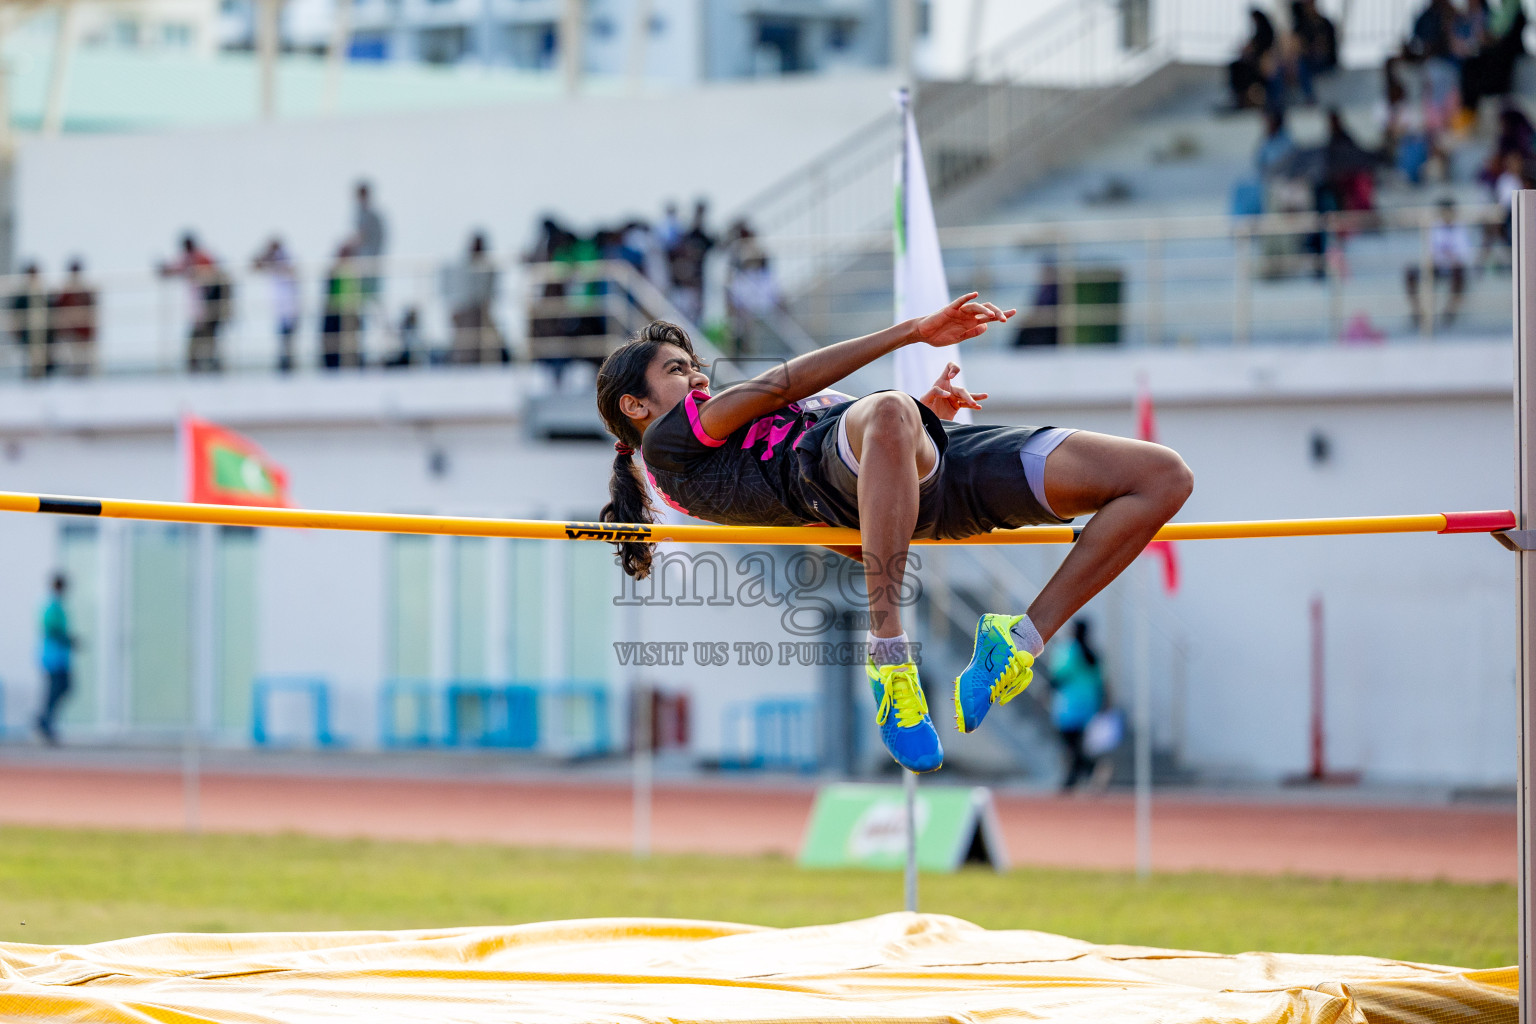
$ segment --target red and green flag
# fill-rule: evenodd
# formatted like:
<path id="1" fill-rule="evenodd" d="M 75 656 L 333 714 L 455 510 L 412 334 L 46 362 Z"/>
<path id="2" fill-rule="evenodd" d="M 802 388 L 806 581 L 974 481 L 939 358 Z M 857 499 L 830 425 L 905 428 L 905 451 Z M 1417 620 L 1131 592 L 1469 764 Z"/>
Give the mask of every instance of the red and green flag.
<path id="1" fill-rule="evenodd" d="M 235 432 L 219 425 L 188 415 L 182 419 L 181 436 L 188 501 L 195 503 L 276 507 L 290 507 L 287 473 L 255 443 Z"/>

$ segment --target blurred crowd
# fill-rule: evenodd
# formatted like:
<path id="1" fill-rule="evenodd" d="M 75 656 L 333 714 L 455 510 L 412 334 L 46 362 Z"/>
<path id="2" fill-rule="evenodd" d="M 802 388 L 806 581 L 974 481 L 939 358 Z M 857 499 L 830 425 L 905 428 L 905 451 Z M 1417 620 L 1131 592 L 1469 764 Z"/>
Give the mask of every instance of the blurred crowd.
<path id="1" fill-rule="evenodd" d="M 583 236 L 551 216 L 542 220 L 535 245 L 526 258 L 540 283 L 541 300 L 530 310 L 528 332 L 531 352 L 544 351 L 548 339 L 605 336 L 614 330 L 601 299 L 622 291 L 629 302 L 658 316 L 705 328 L 714 343 L 731 352 L 751 352 L 759 349 L 766 321 L 783 308 L 783 299 L 767 253 L 746 221 L 737 219 L 720 235 L 710 228 L 707 201 L 697 200 L 686 223 L 676 203 L 668 203 L 655 225 L 640 218 L 601 227 Z M 724 321 L 706 323 L 706 285 L 710 267 L 723 268 Z M 620 278 L 612 269 L 626 266 L 633 272 Z"/>
<path id="2" fill-rule="evenodd" d="M 558 372 L 572 360 L 599 361 L 609 348 L 638 326 L 636 314 L 680 320 L 698 329 L 705 316 L 706 276 L 723 267 L 724 310 L 716 310 L 708 333 L 716 343 L 737 351 L 751 350 L 758 323 L 783 305 L 769 262 L 751 227 L 738 219 L 721 234 L 710 228 L 707 202 L 699 199 L 686 222 L 672 202 L 654 224 L 639 218 L 581 233 L 549 214 L 537 227 L 534 244 L 521 258 L 529 277 L 525 346 L 516 353 L 551 365 Z M 515 354 L 496 312 L 502 277 L 509 266 L 493 254 L 487 233 L 473 230 L 461 256 L 439 268 L 435 281 L 447 336 L 429 342 L 420 305 L 406 302 L 391 314 L 384 302 L 389 256 L 387 221 L 366 181 L 354 188 L 350 230 L 323 269 L 311 314 L 318 339 L 317 367 L 326 371 L 361 367 L 370 360 L 386 368 L 419 365 L 509 363 Z M 91 373 L 95 367 L 98 289 L 84 279 L 82 261 L 75 259 L 61 284 L 49 290 L 36 263 L 28 263 L 12 282 L 7 304 L 10 332 L 27 377 Z M 227 365 L 225 338 L 235 314 L 236 273 L 190 230 L 180 237 L 174 257 L 155 265 L 158 277 L 183 281 L 186 294 L 185 370 L 192 373 L 220 373 Z M 284 238 L 273 235 L 247 263 L 248 280 L 265 279 L 274 340 L 276 371 L 287 374 L 298 366 L 296 339 L 304 320 L 300 270 Z M 385 339 L 385 346 L 363 344 L 365 333 Z"/>
<path id="3" fill-rule="evenodd" d="M 1506 259 L 1513 192 L 1530 184 L 1536 171 L 1536 130 L 1511 89 L 1527 19 L 1520 0 L 1430 0 L 1413 18 L 1400 47 L 1383 64 L 1373 141 L 1362 142 L 1339 108 L 1327 108 L 1323 136 L 1309 141 L 1292 138 L 1287 115 L 1293 107 L 1317 105 L 1317 83 L 1338 69 L 1341 41 L 1338 27 L 1318 10 L 1314 0 L 1297 0 L 1289 5 L 1289 22 L 1280 24 L 1257 7 L 1250 9 L 1251 34 L 1227 70 L 1232 107 L 1258 112 L 1264 127 L 1254 157 L 1254 173 L 1234 185 L 1231 208 L 1235 215 L 1348 212 L 1360 215 L 1332 227 L 1291 237 L 1266 236 L 1262 241 L 1265 273 L 1274 277 L 1301 266 L 1319 278 L 1344 273 L 1344 251 L 1351 232 L 1373 229 L 1378 189 L 1385 181 L 1411 186 L 1454 183 L 1458 174 L 1454 151 L 1470 144 L 1482 118 L 1497 119 L 1492 146 L 1478 165 L 1476 179 L 1490 200 L 1505 208 L 1505 226 L 1489 226 L 1476 241 L 1471 227 L 1457 222 L 1455 204 L 1448 196 L 1437 201 L 1440 212 L 1429 232 L 1430 259 L 1404 268 L 1404 282 L 1412 321 L 1421 326 L 1431 314 L 1419 287 L 1425 270 L 1448 283 L 1449 298 L 1439 320 L 1454 322 L 1473 263 Z"/>
<path id="4" fill-rule="evenodd" d="M 33 261 L 24 265 L 15 288 L 6 300 L 10 337 L 19 350 L 21 365 L 26 376 L 83 375 L 93 371 L 96 359 L 97 289 L 85 279 L 83 260 L 76 258 L 70 261 L 65 278 L 52 290 L 45 283 L 39 265 Z"/>

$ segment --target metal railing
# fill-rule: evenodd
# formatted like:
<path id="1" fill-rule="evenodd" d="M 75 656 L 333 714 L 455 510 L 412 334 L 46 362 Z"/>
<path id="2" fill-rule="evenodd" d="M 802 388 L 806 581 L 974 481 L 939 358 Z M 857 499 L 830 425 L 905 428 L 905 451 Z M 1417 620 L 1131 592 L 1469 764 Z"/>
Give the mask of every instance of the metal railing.
<path id="1" fill-rule="evenodd" d="M 1246 218 L 1211 216 L 1018 224 L 944 229 L 939 234 L 953 291 L 974 289 L 1021 312 L 1012 324 L 973 343 L 984 346 L 1216 346 L 1279 342 L 1370 342 L 1396 336 L 1485 336 L 1509 329 L 1506 266 L 1505 213 L 1489 205 L 1456 211 L 1468 254 L 1459 272 L 1434 255 L 1438 208 L 1407 208 L 1368 212 L 1272 214 Z M 682 323 L 707 361 L 736 356 L 780 358 L 888 326 L 892 307 L 891 238 L 886 231 L 833 236 L 760 238 L 784 302 L 763 314 L 733 311 L 727 299 L 730 253 L 722 252 L 706 277 L 715 290 L 703 299 L 707 331 L 678 309 L 672 298 L 624 261 L 531 264 L 507 261 L 486 263 L 479 302 L 469 303 L 439 263 L 391 259 L 379 263 L 376 288 L 341 289 L 354 298 L 339 305 L 332 296 L 335 274 L 297 273 L 297 313 L 287 346 L 293 372 L 600 358 L 653 318 Z M 179 373 L 191 370 L 194 341 L 209 346 L 208 298 L 187 282 L 145 272 L 100 275 L 90 283 L 91 304 L 59 305 L 41 284 L 23 277 L 0 279 L 0 378 Z M 273 283 L 258 272 L 230 272 L 209 348 L 216 358 L 199 371 L 276 372 L 285 352 Z"/>
<path id="2" fill-rule="evenodd" d="M 151 270 L 104 273 L 65 287 L 21 275 L 0 279 L 0 379 L 182 373 L 311 372 L 579 359 L 596 361 L 653 318 L 682 323 L 708 360 L 721 354 L 709 338 L 654 284 L 623 260 L 532 264 L 510 260 L 487 260 L 466 272 L 466 264 L 391 258 L 320 268 L 297 264 L 281 281 L 261 270 L 224 267 L 193 279 L 166 277 Z"/>
<path id="3" fill-rule="evenodd" d="M 1119 4 L 1111 0 L 1068 0 L 1051 8 L 976 61 L 977 74 L 970 83 L 941 83 L 918 89 L 914 112 L 929 167 L 930 182 L 936 201 L 1007 156 L 1018 140 L 1027 136 L 1036 142 L 1049 131 L 1077 120 L 1162 64 L 1153 51 L 1114 61 L 1104 58 L 1104 73 L 1098 72 L 1102 37 L 1118 16 Z M 762 235 L 835 235 L 872 229 L 891 222 L 893 167 L 902 132 L 894 109 L 864 126 L 832 149 L 743 204 L 739 210 Z M 1041 84 L 1040 69 L 1052 67 L 1073 52 L 1094 63 L 1090 84 Z"/>
<path id="4" fill-rule="evenodd" d="M 1469 252 L 1460 273 L 1433 253 L 1440 210 L 1426 207 L 1363 212 L 1269 214 L 1253 217 L 1204 216 L 1002 225 L 942 229 L 940 237 L 952 292 L 977 289 L 991 300 L 1021 310 L 1009 328 L 979 338 L 980 345 L 1059 346 L 1094 345 L 1205 346 L 1276 342 L 1374 342 L 1390 337 L 1486 335 L 1509 330 L 1508 272 L 1508 257 L 1504 210 L 1489 206 L 1460 208 L 1455 219 Z M 764 242 L 789 293 L 796 296 L 789 310 L 810 335 L 822 343 L 866 333 L 888 325 L 891 316 L 892 242 L 886 231 L 836 237 L 772 238 Z M 843 269 L 828 275 L 824 269 L 834 257 Z M 1409 304 L 1410 290 L 1420 297 L 1417 309 Z"/>
<path id="5" fill-rule="evenodd" d="M 1120 0 L 1065 0 L 1044 12 L 973 59 L 965 81 L 920 83 L 914 111 L 936 202 L 1003 161 L 1027 152 L 1042 153 L 1071 138 L 1059 133 L 1076 128 L 1098 109 L 1110 108 L 1171 62 L 1222 63 L 1232 58 L 1250 30 L 1246 5 L 1224 0 L 1194 0 L 1154 5 L 1146 40 L 1126 30 L 1127 6 Z M 851 133 L 845 140 L 742 205 L 740 211 L 762 234 L 829 236 L 873 229 L 891 223 L 891 170 L 900 139 L 900 125 L 894 110 Z M 1338 0 L 1320 5 L 1338 24 L 1346 61 L 1372 66 L 1406 36 L 1419 5 L 1415 0 Z"/>

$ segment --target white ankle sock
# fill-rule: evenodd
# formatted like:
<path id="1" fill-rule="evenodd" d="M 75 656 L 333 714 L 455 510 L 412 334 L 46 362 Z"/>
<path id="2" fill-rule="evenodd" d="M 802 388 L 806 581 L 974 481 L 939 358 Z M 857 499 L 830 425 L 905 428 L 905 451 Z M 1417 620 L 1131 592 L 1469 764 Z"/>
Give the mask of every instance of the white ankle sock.
<path id="1" fill-rule="evenodd" d="M 1012 627 L 1011 633 L 1017 645 L 1030 653 L 1032 657 L 1038 657 L 1043 652 L 1045 644 L 1038 631 L 1026 613 L 1017 624 Z"/>
<path id="2" fill-rule="evenodd" d="M 908 649 L 909 642 L 907 636 L 904 632 L 894 637 L 880 638 L 869 632 L 867 639 L 871 658 L 877 666 L 904 664 L 911 660 Z"/>

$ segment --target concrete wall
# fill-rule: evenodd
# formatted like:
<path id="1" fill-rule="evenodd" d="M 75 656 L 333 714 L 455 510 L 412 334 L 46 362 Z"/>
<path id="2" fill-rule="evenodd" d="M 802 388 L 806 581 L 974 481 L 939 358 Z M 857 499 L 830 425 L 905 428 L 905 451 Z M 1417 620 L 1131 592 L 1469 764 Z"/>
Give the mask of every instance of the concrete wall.
<path id="1" fill-rule="evenodd" d="M 174 295 L 169 310 L 142 276 L 170 256 L 181 231 L 194 228 L 216 255 L 243 267 L 273 233 L 285 238 L 311 286 L 352 226 L 351 187 L 358 178 L 370 178 L 389 227 L 388 255 L 431 262 L 460 258 L 470 230 L 486 229 L 495 253 L 519 252 L 530 244 L 537 218 L 548 210 L 584 229 L 635 214 L 655 218 L 668 198 L 687 206 L 696 195 L 711 198 L 718 217 L 828 149 L 890 107 L 893 79 L 883 75 L 850 75 L 828 79 L 721 84 L 690 91 L 637 97 L 589 96 L 444 112 L 322 119 L 139 135 L 107 135 L 25 140 L 20 149 L 17 189 L 17 255 L 41 261 L 50 280 L 72 254 L 82 255 L 96 276 L 117 279 L 123 308 L 106 307 L 101 344 L 116 353 L 137 349 L 152 357 L 156 319 L 178 311 Z M 398 289 L 385 300 L 393 311 L 412 298 Z"/>
<path id="2" fill-rule="evenodd" d="M 1379 781 L 1464 786 L 1506 785 L 1515 778 L 1512 573 L 1510 555 L 1485 536 L 1407 536 L 1181 543 L 1182 587 L 1173 598 L 1154 594 L 1156 740 L 1191 766 L 1215 776 L 1273 778 L 1306 769 L 1308 752 L 1309 600 L 1319 594 L 1326 605 L 1329 763 Z M 1125 435 L 1134 429 L 1131 407 L 1137 373 L 1146 373 L 1157 403 L 1160 438 L 1183 453 L 1198 477 L 1195 495 L 1179 518 L 1195 520 L 1448 511 L 1510 506 L 1512 454 L 1508 343 L 1496 341 L 1358 349 L 1304 348 L 1225 352 L 1068 352 L 1021 355 L 981 349 L 967 357 L 971 385 L 991 391 L 989 421 L 1068 424 Z M 604 500 L 612 451 L 596 443 L 533 444 L 518 422 L 528 373 L 513 370 L 322 380 L 52 382 L 42 387 L 7 386 L 0 395 L 0 489 L 175 498 L 176 466 L 170 424 L 182 406 L 245 430 L 291 471 L 297 500 L 305 506 L 563 518 L 591 516 Z M 340 731 L 362 745 L 375 741 L 375 688 L 385 668 L 387 575 L 381 537 L 267 531 L 259 538 L 259 671 L 324 673 L 338 686 Z M 13 726 L 33 699 L 35 615 L 58 539 L 59 519 L 0 515 L 0 545 L 12 585 L 0 591 L 0 674 Z M 694 693 L 699 753 L 718 752 L 727 705 L 757 696 L 815 693 L 826 673 L 796 666 L 700 667 L 689 653 L 682 665 L 646 669 L 645 679 Z M 642 640 L 678 643 L 792 640 L 777 608 L 650 608 L 639 621 Z M 1091 605 L 1118 692 L 1130 692 L 1129 634 L 1140 596 L 1122 581 Z M 625 635 L 618 609 L 586 608 L 580 632 L 546 660 L 554 668 L 578 644 L 607 644 Z M 1054 547 L 1010 554 L 1020 572 L 1040 580 L 1064 553 Z M 934 572 L 962 584 L 968 571 L 958 557 Z M 1313 434 L 1327 437 L 1328 458 L 1313 460 Z M 560 574 L 550 573 L 549 604 L 562 602 Z M 1175 641 L 1188 651 L 1182 669 L 1168 655 Z M 730 593 L 744 582 L 731 551 Z M 604 650 L 614 686 L 627 676 Z M 941 659 L 931 673 L 940 684 L 953 667 Z M 446 456 L 446 473 L 432 473 L 433 452 Z"/>

